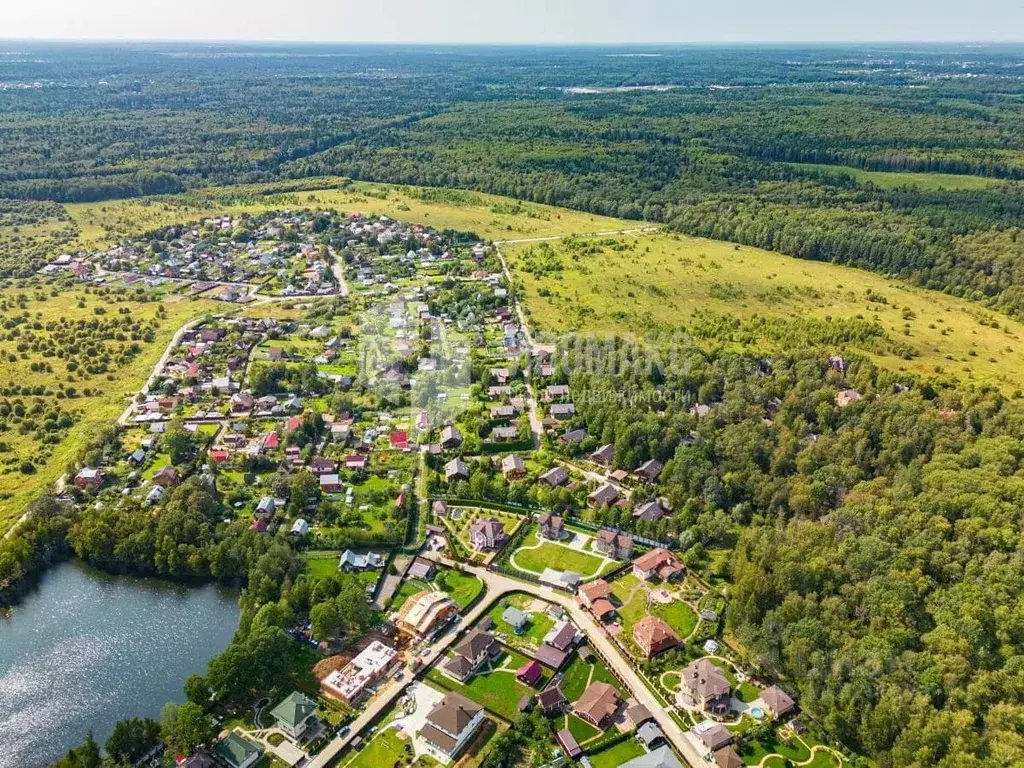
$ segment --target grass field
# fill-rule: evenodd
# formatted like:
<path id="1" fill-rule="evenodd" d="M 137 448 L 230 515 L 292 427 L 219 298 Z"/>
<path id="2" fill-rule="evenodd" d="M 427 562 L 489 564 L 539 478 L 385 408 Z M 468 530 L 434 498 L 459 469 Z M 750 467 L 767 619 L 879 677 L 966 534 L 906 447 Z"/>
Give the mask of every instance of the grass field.
<path id="1" fill-rule="evenodd" d="M 99 247 L 121 237 L 176 223 L 193 221 L 216 214 L 255 213 L 284 208 L 307 207 L 386 215 L 400 220 L 471 232 L 488 239 L 516 239 L 590 233 L 634 228 L 638 223 L 478 193 L 428 190 L 425 196 L 416 188 L 393 185 L 354 182 L 344 189 L 306 190 L 264 195 L 266 188 L 256 185 L 210 188 L 191 194 L 67 205 L 66 209 L 80 230 L 79 243 L 84 248 Z M 311 179 L 307 181 L 314 187 L 322 180 Z M 444 198 L 437 200 L 422 199 L 434 195 Z"/>
<path id="2" fill-rule="evenodd" d="M 609 683 L 623 693 L 622 686 L 600 659 L 592 655 L 590 662 L 584 661 L 577 653 L 562 671 L 564 678 L 562 690 L 567 699 L 572 702 L 579 698 L 591 682 L 601 681 Z"/>
<path id="3" fill-rule="evenodd" d="M 518 681 L 515 676 L 515 670 L 525 663 L 526 658 L 520 654 L 506 651 L 491 663 L 491 670 L 473 675 L 466 684 L 459 684 L 436 669 L 431 669 L 427 674 L 427 679 L 445 688 L 461 693 L 499 716 L 511 721 L 515 720 L 518 715 L 518 703 L 522 696 L 532 693 L 532 690 Z"/>
<path id="4" fill-rule="evenodd" d="M 690 339 L 699 344 L 718 343 L 765 352 L 799 343 L 822 344 L 810 322 L 832 323 L 829 328 L 842 328 L 858 319 L 876 324 L 885 337 L 872 344 L 849 344 L 845 348 L 867 354 L 887 368 L 927 374 L 944 374 L 979 384 L 993 384 L 1010 393 L 1019 388 L 1024 372 L 1024 324 L 988 311 L 976 304 L 864 271 L 716 241 L 659 232 L 556 243 L 507 245 L 504 249 L 516 278 L 524 284 L 526 305 L 533 324 L 541 331 L 558 334 L 571 331 L 653 337 L 685 328 Z M 904 360 L 901 347 L 908 344 L 915 356 Z"/>
<path id="5" fill-rule="evenodd" d="M 844 166 L 804 163 L 788 163 L 792 168 L 811 170 L 830 175 L 847 175 L 862 183 L 870 183 L 880 188 L 889 189 L 907 186 L 914 187 L 924 190 L 953 190 L 957 189 L 970 190 L 986 189 L 1006 183 L 998 179 L 965 174 L 926 173 L 908 172 L 870 171 Z"/>
<path id="6" fill-rule="evenodd" d="M 351 768 L 376 768 L 394 765 L 407 756 L 406 745 L 411 746 L 409 739 L 400 737 L 399 732 L 394 728 L 386 728 L 381 731 L 353 758 L 345 764 Z"/>
<path id="7" fill-rule="evenodd" d="M 448 587 L 443 587 L 435 576 L 435 581 L 463 610 L 476 599 L 484 589 L 483 582 L 476 576 L 453 569 L 440 567 L 437 574 L 443 574 L 442 580 Z"/>
<path id="8" fill-rule="evenodd" d="M 557 570 L 571 570 L 586 578 L 597 575 L 603 564 L 603 560 L 593 555 L 550 542 L 544 542 L 536 549 L 520 549 L 514 553 L 514 562 L 517 567 L 540 574 L 546 568 L 553 568 Z"/>
<path id="9" fill-rule="evenodd" d="M 303 556 L 306 561 L 306 572 L 315 578 L 322 578 L 336 574 L 339 570 L 338 566 L 341 552 L 310 551 L 303 554 Z"/>
<path id="10" fill-rule="evenodd" d="M 605 749 L 586 755 L 594 768 L 614 768 L 646 753 L 644 749 L 635 739 L 628 739 Z"/>
<path id="11" fill-rule="evenodd" d="M 696 626 L 698 619 L 696 612 L 687 604 L 678 600 L 664 605 L 652 605 L 651 612 L 662 619 L 672 627 L 682 638 L 686 638 Z"/>
<path id="12" fill-rule="evenodd" d="M 4 357 L 0 378 L 0 385 L 7 383 L 55 390 L 60 382 L 75 386 L 77 397 L 58 399 L 53 394 L 38 396 L 44 410 L 56 405 L 75 414 L 76 421 L 56 445 L 41 445 L 30 432 L 23 434 L 13 428 L 3 433 L 2 439 L 10 449 L 3 454 L 5 469 L 0 475 L 0 531 L 5 531 L 22 513 L 27 503 L 45 489 L 52 485 L 98 426 L 110 424 L 125 407 L 129 400 L 146 381 L 175 331 L 188 320 L 210 311 L 215 305 L 207 301 L 193 301 L 170 295 L 159 301 L 141 302 L 130 300 L 117 303 L 108 296 L 76 287 L 53 296 L 22 289 L 0 290 L 0 301 L 15 303 L 17 294 L 25 295 L 24 308 L 43 326 L 66 317 L 86 319 L 120 317 L 116 309 L 127 308 L 135 320 L 158 319 L 152 342 L 138 341 L 140 351 L 123 365 L 110 365 L 108 373 L 72 378 L 65 371 L 65 361 L 33 351 L 15 353 L 18 340 L 0 341 L 0 352 Z M 27 475 L 18 471 L 18 461 L 29 458 L 35 465 L 36 473 Z M 63 332 L 38 332 L 41 347 L 54 343 L 49 337 Z M 32 364 L 50 363 L 52 371 L 32 370 Z M 162 306 L 167 314 L 158 318 L 156 309 Z M 102 309 L 106 314 L 97 316 L 96 309 Z"/>

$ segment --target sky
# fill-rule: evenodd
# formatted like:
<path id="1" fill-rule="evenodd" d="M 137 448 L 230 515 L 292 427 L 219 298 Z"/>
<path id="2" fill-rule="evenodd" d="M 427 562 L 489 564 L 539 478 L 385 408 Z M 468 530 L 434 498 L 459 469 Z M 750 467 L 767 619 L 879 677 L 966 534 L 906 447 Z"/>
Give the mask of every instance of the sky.
<path id="1" fill-rule="evenodd" d="M 853 41 L 990 41 L 1011 42 L 1024 40 L 1024 0 L 656 0 L 31 0 L 5 0 L 0 23 L 0 38 L 77 39 L 445 43 L 610 43 L 675 42 L 684 43 Z"/>

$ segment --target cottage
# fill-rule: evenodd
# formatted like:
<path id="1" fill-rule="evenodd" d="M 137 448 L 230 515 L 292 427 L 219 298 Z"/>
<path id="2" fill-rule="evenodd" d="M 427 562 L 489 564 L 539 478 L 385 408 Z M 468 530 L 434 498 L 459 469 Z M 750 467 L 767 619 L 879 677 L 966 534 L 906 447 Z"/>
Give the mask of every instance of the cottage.
<path id="1" fill-rule="evenodd" d="M 744 768 L 745 763 L 733 749 L 730 745 L 721 749 L 715 751 L 712 755 L 712 760 L 717 768 Z"/>
<path id="2" fill-rule="evenodd" d="M 447 674 L 462 682 L 469 678 L 487 660 L 501 651 L 500 647 L 490 633 L 474 630 L 454 647 L 454 656 L 445 663 L 443 671 Z"/>
<path id="3" fill-rule="evenodd" d="M 588 495 L 587 500 L 588 507 L 593 508 L 598 508 L 604 506 L 610 506 L 616 502 L 619 498 L 618 490 L 613 486 L 609 484 L 605 484 Z"/>
<path id="4" fill-rule="evenodd" d="M 566 698 L 559 687 L 555 686 L 546 689 L 537 696 L 537 701 L 545 715 L 562 710 L 567 702 Z"/>
<path id="5" fill-rule="evenodd" d="M 709 751 L 713 752 L 718 750 L 733 743 L 736 736 L 723 725 L 717 723 L 704 730 L 700 733 L 701 742 L 706 746 Z"/>
<path id="6" fill-rule="evenodd" d="M 676 647 L 681 643 L 681 639 L 664 620 L 652 615 L 644 617 L 633 626 L 633 638 L 648 660 L 665 651 Z"/>
<path id="7" fill-rule="evenodd" d="M 562 539 L 566 534 L 563 518 L 546 512 L 539 515 L 538 520 L 538 532 L 540 537 L 545 539 L 558 540 Z"/>
<path id="8" fill-rule="evenodd" d="M 171 487 L 175 487 L 180 483 L 181 479 L 180 473 L 175 467 L 168 465 L 156 471 L 152 476 L 151 481 L 156 485 L 166 488 Z"/>
<path id="9" fill-rule="evenodd" d="M 650 500 L 639 504 L 633 509 L 632 516 L 634 519 L 652 522 L 659 520 L 666 513 L 658 500 Z"/>
<path id="10" fill-rule="evenodd" d="M 340 557 L 339 562 L 339 570 L 349 571 L 378 570 L 383 569 L 385 562 L 385 557 L 380 554 L 372 552 L 361 554 L 355 552 L 349 549 L 344 551 Z"/>
<path id="11" fill-rule="evenodd" d="M 707 659 L 701 659 L 689 665 L 683 670 L 681 683 L 677 696 L 681 704 L 688 707 L 695 707 L 710 714 L 723 715 L 728 712 L 731 692 L 731 686 L 723 671 Z"/>
<path id="12" fill-rule="evenodd" d="M 683 766 L 675 755 L 670 746 L 666 744 L 659 747 L 643 755 L 621 764 L 620 768 L 683 768 Z"/>
<path id="13" fill-rule="evenodd" d="M 453 450 L 459 448 L 463 441 L 463 437 L 459 430 L 454 425 L 449 425 L 443 428 L 440 435 L 440 443 L 443 449 L 448 450 Z"/>
<path id="14" fill-rule="evenodd" d="M 457 480 L 468 480 L 469 476 L 469 468 L 461 459 L 455 458 L 445 464 L 445 478 L 446 482 L 451 482 Z"/>
<path id="15" fill-rule="evenodd" d="M 319 482 L 320 488 L 323 493 L 333 493 L 341 491 L 343 486 L 340 476 L 336 473 L 319 474 Z"/>
<path id="16" fill-rule="evenodd" d="M 551 646 L 560 651 L 569 651 L 575 644 L 577 631 L 574 625 L 567 621 L 558 622 L 543 638 L 543 644 Z"/>
<path id="17" fill-rule="evenodd" d="M 641 482 L 652 484 L 656 482 L 663 468 L 661 462 L 651 459 L 640 466 L 634 473 Z"/>
<path id="18" fill-rule="evenodd" d="M 481 518 L 472 523 L 469 530 L 469 537 L 471 545 L 479 550 L 492 549 L 497 549 L 503 544 L 507 536 L 504 530 L 503 523 L 495 518 Z"/>
<path id="19" fill-rule="evenodd" d="M 568 472 L 561 466 L 555 466 L 543 473 L 539 477 L 539 481 L 545 483 L 551 488 L 559 487 L 568 483 L 569 477 Z"/>
<path id="20" fill-rule="evenodd" d="M 317 724 L 316 713 L 319 705 L 298 691 L 294 691 L 274 708 L 270 713 L 279 728 L 294 739 L 300 739 Z"/>
<path id="21" fill-rule="evenodd" d="M 568 431 L 559 438 L 561 442 L 566 445 L 574 445 L 583 442 L 588 436 L 588 432 L 584 429 L 581 428 Z"/>
<path id="22" fill-rule="evenodd" d="M 589 460 L 597 464 L 604 466 L 609 466 L 613 458 L 614 450 L 613 444 L 605 444 L 589 455 Z"/>
<path id="23" fill-rule="evenodd" d="M 248 413 L 252 411 L 254 405 L 254 401 L 251 394 L 244 392 L 238 392 L 230 396 L 230 402 L 231 412 L 236 414 L 241 413 Z"/>
<path id="24" fill-rule="evenodd" d="M 567 757 L 572 760 L 578 760 L 584 753 L 575 738 L 568 729 L 560 729 L 556 734 L 556 740 Z"/>
<path id="25" fill-rule="evenodd" d="M 864 398 L 856 389 L 845 389 L 838 392 L 835 398 L 835 401 L 838 407 L 845 407 Z"/>
<path id="26" fill-rule="evenodd" d="M 501 471 L 506 480 L 513 480 L 520 479 L 525 476 L 526 472 L 525 465 L 521 457 L 516 454 L 508 454 L 501 460 Z"/>
<path id="27" fill-rule="evenodd" d="M 765 711 L 770 715 L 772 719 L 778 719 L 787 715 L 793 711 L 795 706 L 794 700 L 780 688 L 774 685 L 761 692 L 761 701 L 763 702 Z"/>
<path id="28" fill-rule="evenodd" d="M 608 582 L 603 579 L 598 579 L 580 587 L 578 594 L 581 602 L 584 606 L 589 607 L 598 599 L 609 599 L 612 594 L 611 588 Z"/>
<path id="29" fill-rule="evenodd" d="M 426 715 L 426 723 L 417 735 L 427 744 L 430 752 L 443 763 L 449 763 L 470 740 L 484 720 L 484 707 L 459 694 L 453 692 L 448 694 Z"/>
<path id="30" fill-rule="evenodd" d="M 539 682 L 543 675 L 541 664 L 532 658 L 519 668 L 516 673 L 517 680 L 533 688 Z"/>
<path id="31" fill-rule="evenodd" d="M 448 515 L 449 509 L 448 505 L 445 501 L 438 499 L 440 500 L 435 500 L 432 506 L 432 511 L 435 516 L 444 517 Z"/>
<path id="32" fill-rule="evenodd" d="M 225 738 L 218 742 L 213 753 L 229 768 L 249 768 L 257 763 L 262 756 L 262 749 L 256 744 L 247 738 L 232 730 Z"/>
<path id="33" fill-rule="evenodd" d="M 608 683 L 597 681 L 590 684 L 579 699 L 573 705 L 573 710 L 577 716 L 601 730 L 617 710 L 620 703 L 620 698 L 617 690 Z"/>
<path id="34" fill-rule="evenodd" d="M 625 560 L 631 556 L 633 548 L 633 540 L 630 535 L 608 530 L 601 530 L 596 534 L 593 544 L 594 549 L 614 559 Z"/>
<path id="35" fill-rule="evenodd" d="M 551 405 L 550 410 L 551 417 L 559 421 L 565 421 L 571 418 L 575 415 L 575 407 L 573 403 L 558 403 Z"/>
<path id="36" fill-rule="evenodd" d="M 665 743 L 666 739 L 664 734 L 655 722 L 647 722 L 637 729 L 636 738 L 643 746 L 649 750 L 653 749 Z"/>
<path id="37" fill-rule="evenodd" d="M 442 591 L 423 591 L 412 596 L 403 604 L 395 621 L 397 628 L 401 631 L 419 638 L 427 637 L 459 612 L 459 606 Z"/>
<path id="38" fill-rule="evenodd" d="M 87 467 L 80 470 L 74 478 L 74 485 L 80 489 L 94 491 L 98 489 L 102 486 L 104 479 L 102 470 Z"/>
<path id="39" fill-rule="evenodd" d="M 677 557 L 663 547 L 658 547 L 637 558 L 633 563 L 633 571 L 634 575 L 646 581 L 657 577 L 663 581 L 672 581 L 683 575 L 684 567 Z"/>
<path id="40" fill-rule="evenodd" d="M 508 606 L 502 614 L 502 620 L 511 626 L 516 633 L 522 632 L 529 620 L 528 615 L 514 606 Z"/>
<path id="41" fill-rule="evenodd" d="M 544 402 L 551 402 L 555 400 L 567 397 L 569 394 L 569 389 L 568 385 L 560 384 L 554 384 L 546 387 L 542 395 Z"/>

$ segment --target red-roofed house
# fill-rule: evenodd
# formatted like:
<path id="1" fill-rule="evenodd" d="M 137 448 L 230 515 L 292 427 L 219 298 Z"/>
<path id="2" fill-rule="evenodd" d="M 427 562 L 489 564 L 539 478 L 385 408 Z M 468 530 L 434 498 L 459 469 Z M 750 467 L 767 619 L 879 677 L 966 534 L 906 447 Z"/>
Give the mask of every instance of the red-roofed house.
<path id="1" fill-rule="evenodd" d="M 392 448 L 400 449 L 404 450 L 408 444 L 408 434 L 404 431 L 395 431 L 390 434 L 390 443 Z"/>
<path id="2" fill-rule="evenodd" d="M 539 662 L 533 658 L 517 670 L 516 675 L 521 682 L 532 687 L 539 681 L 542 676 L 543 672 L 542 668 Z"/>

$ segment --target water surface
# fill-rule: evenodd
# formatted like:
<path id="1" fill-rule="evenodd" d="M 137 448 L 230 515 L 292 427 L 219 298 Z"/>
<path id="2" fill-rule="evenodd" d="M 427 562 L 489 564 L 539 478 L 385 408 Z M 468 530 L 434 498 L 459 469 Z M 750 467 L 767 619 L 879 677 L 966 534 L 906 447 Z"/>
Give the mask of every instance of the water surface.
<path id="1" fill-rule="evenodd" d="M 72 561 L 57 567 L 43 578 L 37 589 L 26 596 L 7 619 L 0 618 L 0 768 L 31 768 L 47 765 L 81 742 L 90 727 L 101 747 L 117 720 L 134 715 L 158 718 L 163 703 L 183 700 L 182 685 L 189 674 L 205 672 L 207 660 L 227 646 L 238 623 L 237 592 L 216 586 L 186 587 L 157 580 L 112 576 Z"/>

